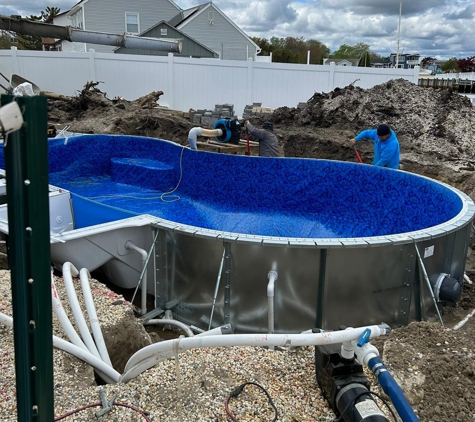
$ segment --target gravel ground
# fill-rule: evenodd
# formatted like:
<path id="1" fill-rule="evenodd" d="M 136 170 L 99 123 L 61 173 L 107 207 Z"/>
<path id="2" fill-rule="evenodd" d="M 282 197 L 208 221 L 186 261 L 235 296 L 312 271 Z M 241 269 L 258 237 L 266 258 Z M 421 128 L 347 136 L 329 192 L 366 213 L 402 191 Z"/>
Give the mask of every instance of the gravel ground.
<path id="1" fill-rule="evenodd" d="M 291 352 L 249 347 L 222 347 L 190 350 L 180 355 L 177 363 L 174 359 L 167 360 L 148 370 L 126 384 L 119 384 L 98 386 L 95 381 L 90 366 L 61 350 L 54 349 L 54 374 L 55 418 L 80 409 L 85 406 L 100 402 L 99 389 L 106 389 L 108 401 L 117 393 L 116 401 L 125 406 L 114 406 L 111 412 L 98 419 L 95 414 L 101 407 L 92 407 L 72 414 L 61 420 L 72 421 L 139 421 L 148 420 L 138 411 L 142 411 L 152 421 L 229 421 L 224 405 L 229 393 L 244 382 L 255 382 L 267 390 L 278 411 L 280 421 L 332 421 L 335 417 L 321 393 L 316 382 L 314 360 L 314 348 L 308 347 Z M 0 383 L 1 389 L 0 413 L 2 421 L 16 421 L 15 374 L 14 361 L 13 330 L 0 323 L 1 367 Z M 264 392 L 253 385 L 248 385 L 239 396 L 230 400 L 229 407 L 238 421 L 255 421 L 272 420 L 274 413 Z M 111 305 L 119 298 L 103 285 L 92 278 L 91 285 L 98 314 L 104 332 L 112 321 L 119 321 L 132 314 L 130 305 L 125 300 L 121 306 Z M 3 269 L 0 273 L 0 312 L 11 316 L 10 272 Z M 62 278 L 56 278 L 55 284 L 64 309 L 70 314 Z M 53 334 L 65 338 L 56 316 L 53 316 Z"/>

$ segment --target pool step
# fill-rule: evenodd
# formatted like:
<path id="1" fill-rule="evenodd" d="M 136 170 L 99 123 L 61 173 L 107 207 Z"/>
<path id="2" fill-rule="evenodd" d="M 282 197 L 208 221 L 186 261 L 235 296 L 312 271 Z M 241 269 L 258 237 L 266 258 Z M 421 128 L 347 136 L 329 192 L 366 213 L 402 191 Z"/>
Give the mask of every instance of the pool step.
<path id="1" fill-rule="evenodd" d="M 172 190 L 176 183 L 173 167 L 161 161 L 143 158 L 111 158 L 111 180 L 116 183 L 120 183 L 138 186 L 144 188 L 162 191 Z"/>

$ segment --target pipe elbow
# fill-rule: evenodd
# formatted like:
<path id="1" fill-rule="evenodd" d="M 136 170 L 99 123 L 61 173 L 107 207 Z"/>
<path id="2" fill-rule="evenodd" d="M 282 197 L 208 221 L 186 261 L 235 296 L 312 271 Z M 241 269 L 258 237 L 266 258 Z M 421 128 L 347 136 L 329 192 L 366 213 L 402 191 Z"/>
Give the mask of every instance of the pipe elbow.
<path id="1" fill-rule="evenodd" d="M 70 273 L 73 277 L 77 277 L 79 274 L 79 273 L 75 266 L 70 262 L 66 262 L 63 264 L 62 271 L 64 275 L 65 273 L 69 275 Z"/>
<path id="2" fill-rule="evenodd" d="M 274 295 L 275 281 L 276 281 L 278 277 L 278 273 L 276 271 L 272 270 L 268 273 L 268 277 L 269 281 L 267 287 L 267 296 L 269 297 L 273 297 Z"/>
<path id="3" fill-rule="evenodd" d="M 201 135 L 203 131 L 204 130 L 200 127 L 193 127 L 189 132 L 188 137 L 188 141 L 191 149 L 193 150 L 197 150 L 197 137 Z"/>
<path id="4" fill-rule="evenodd" d="M 126 242 L 125 247 L 126 249 L 133 250 L 141 254 L 143 260 L 146 260 L 147 256 L 147 252 L 143 249 L 136 246 L 133 242 L 129 240 L 129 241 Z"/>
<path id="5" fill-rule="evenodd" d="M 80 277 L 84 277 L 88 279 L 88 281 L 91 277 L 89 270 L 87 268 L 83 268 L 79 271 Z"/>

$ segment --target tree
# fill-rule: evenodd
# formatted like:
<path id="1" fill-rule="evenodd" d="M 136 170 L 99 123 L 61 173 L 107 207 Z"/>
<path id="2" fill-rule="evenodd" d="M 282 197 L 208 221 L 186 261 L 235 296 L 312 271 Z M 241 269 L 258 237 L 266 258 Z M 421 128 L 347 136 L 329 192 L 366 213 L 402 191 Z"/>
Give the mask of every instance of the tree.
<path id="1" fill-rule="evenodd" d="M 473 57 L 468 57 L 464 59 L 461 59 L 457 60 L 457 65 L 460 70 L 460 72 L 474 72 L 475 70 L 475 56 L 471 56 Z"/>
<path id="2" fill-rule="evenodd" d="M 14 36 L 13 34 L 6 31 L 0 31 L 0 49 L 10 49 L 12 43 L 11 41 Z"/>
<path id="3" fill-rule="evenodd" d="M 426 57 L 422 59 L 420 64 L 421 68 L 427 68 L 431 66 L 436 63 L 436 59 L 432 57 Z"/>
<path id="4" fill-rule="evenodd" d="M 458 62 L 457 58 L 453 57 L 445 62 L 441 66 L 442 71 L 446 73 L 451 72 L 460 72 L 460 70 L 457 63 Z"/>
<path id="5" fill-rule="evenodd" d="M 323 64 L 323 58 L 327 56 L 330 50 L 323 44 L 316 40 L 304 40 L 302 36 L 297 38 L 293 37 L 280 38 L 272 37 L 269 41 L 263 38 L 253 37 L 252 39 L 261 49 L 262 55 L 269 55 L 271 52 L 273 56 L 273 61 L 287 63 L 307 63 L 308 52 L 310 52 L 310 64 Z"/>
<path id="6" fill-rule="evenodd" d="M 18 44 L 20 49 L 31 50 L 42 50 L 42 41 L 40 36 L 36 36 L 26 35 L 17 34 Z M 29 15 L 28 19 L 36 22 L 40 22 L 51 23 L 54 17 L 60 13 L 60 9 L 56 7 L 46 7 L 45 11 L 41 11 L 39 16 Z"/>
<path id="7" fill-rule="evenodd" d="M 333 58 L 361 58 L 364 53 L 369 52 L 369 45 L 364 43 L 358 43 L 353 46 L 350 46 L 346 44 L 341 45 L 338 50 L 337 50 L 330 56 Z"/>
<path id="8" fill-rule="evenodd" d="M 371 67 L 371 56 L 369 52 L 368 51 L 364 53 L 363 54 L 358 63 L 358 67 Z"/>

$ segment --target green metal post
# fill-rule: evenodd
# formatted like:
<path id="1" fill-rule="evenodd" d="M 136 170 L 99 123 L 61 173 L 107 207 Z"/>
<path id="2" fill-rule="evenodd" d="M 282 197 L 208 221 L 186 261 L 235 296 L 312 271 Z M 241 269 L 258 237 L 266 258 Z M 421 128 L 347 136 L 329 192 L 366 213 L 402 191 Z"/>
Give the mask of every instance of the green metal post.
<path id="1" fill-rule="evenodd" d="M 24 123 L 21 129 L 8 135 L 4 141 L 5 165 L 7 189 L 9 232 L 9 260 L 11 273 L 16 379 L 18 421 L 33 421 L 50 422 L 54 420 L 52 320 L 49 208 L 48 183 L 47 106 L 46 97 L 17 97 L 1 95 L 1 106 L 16 100 L 22 111 Z"/>

